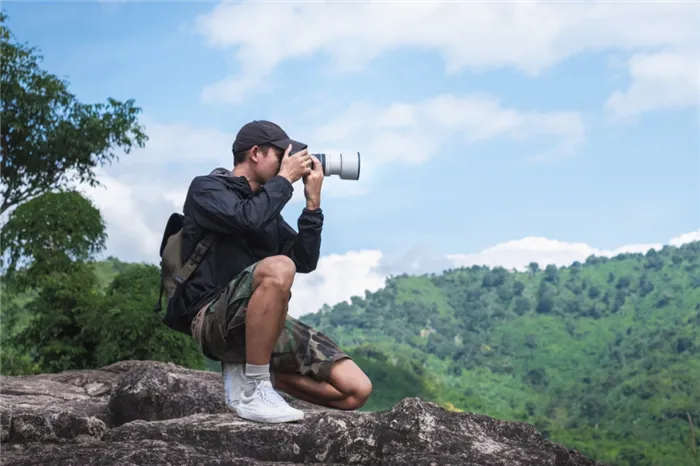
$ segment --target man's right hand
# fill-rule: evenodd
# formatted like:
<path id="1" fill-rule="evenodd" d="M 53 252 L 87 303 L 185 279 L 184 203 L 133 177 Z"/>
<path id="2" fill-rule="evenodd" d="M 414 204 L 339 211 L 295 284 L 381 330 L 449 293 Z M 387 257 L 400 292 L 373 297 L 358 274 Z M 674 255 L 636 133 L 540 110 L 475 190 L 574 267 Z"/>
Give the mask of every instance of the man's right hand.
<path id="1" fill-rule="evenodd" d="M 283 155 L 278 175 L 288 179 L 292 183 L 296 182 L 311 171 L 312 160 L 308 152 L 307 148 L 291 156 L 289 156 L 292 146 L 290 144 Z"/>

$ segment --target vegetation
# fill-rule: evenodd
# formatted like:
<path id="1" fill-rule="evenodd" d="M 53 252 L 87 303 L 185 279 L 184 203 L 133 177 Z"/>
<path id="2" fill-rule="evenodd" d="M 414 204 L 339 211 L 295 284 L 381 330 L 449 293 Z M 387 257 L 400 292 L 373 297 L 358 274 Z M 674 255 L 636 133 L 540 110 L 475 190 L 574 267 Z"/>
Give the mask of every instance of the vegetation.
<path id="1" fill-rule="evenodd" d="M 371 361 L 370 372 L 386 366 L 416 375 L 434 399 L 463 410 L 530 422 L 554 440 L 615 465 L 669 465 L 690 464 L 692 448 L 688 417 L 700 418 L 700 241 L 677 248 L 671 247 L 642 254 L 622 254 L 611 259 L 594 257 L 566 268 L 532 266 L 524 273 L 509 272 L 501 268 L 472 267 L 429 276 L 401 276 L 390 279 L 384 289 L 301 318 L 349 347 L 373 349 L 362 356 Z M 370 409 L 384 409 L 405 396 L 413 395 L 419 382 L 378 385 L 379 394 Z"/>
<path id="2" fill-rule="evenodd" d="M 105 226 L 100 211 L 77 190 L 78 185 L 97 185 L 96 168 L 114 159 L 116 149 L 128 154 L 132 147 L 143 147 L 147 138 L 137 120 L 140 109 L 130 100 L 124 103 L 109 98 L 107 104 L 82 104 L 68 89 L 68 83 L 40 68 L 41 58 L 33 47 L 18 42 L 6 25 L 7 17 L 3 12 L 0 16 L 0 35 L 3 57 L 1 68 L 1 150 L 2 202 L 0 213 L 6 219 L 2 231 L 2 316 L 3 330 L 1 363 L 3 373 L 29 373 L 95 367 L 128 358 L 143 358 L 171 360 L 186 365 L 203 367 L 205 363 L 193 342 L 182 335 L 175 335 L 160 324 L 160 317 L 144 311 L 154 304 L 158 291 L 157 270 L 154 266 L 134 265 L 123 271 L 109 283 L 100 280 L 91 261 L 104 248 L 106 237 Z"/>
<path id="3" fill-rule="evenodd" d="M 590 257 L 585 263 L 563 268 L 548 267 L 519 273 L 483 267 L 462 268 L 431 276 L 398 276 L 387 281 L 386 288 L 301 318 L 337 339 L 372 378 L 375 390 L 364 410 L 386 410 L 408 395 L 435 401 L 452 410 L 478 412 L 499 418 L 531 422 L 549 438 L 613 465 L 697 465 L 699 440 L 692 421 L 700 418 L 700 268 L 700 242 L 645 253 L 622 255 L 610 259 Z M 84 263 L 61 273 L 54 273 L 44 286 L 19 293 L 3 291 L 2 373 L 15 374 L 95 367 L 126 359 L 154 359 L 218 371 L 218 365 L 202 358 L 192 341 L 166 329 L 152 310 L 158 291 L 158 270 L 152 265 L 124 263 L 113 257 L 105 261 Z"/>
<path id="4" fill-rule="evenodd" d="M 693 420 L 700 419 L 700 242 L 639 254 L 624 254 L 610 259 L 594 257 L 564 268 L 531 264 L 524 273 L 484 267 L 459 268 L 439 275 L 392 277 L 385 288 L 302 317 L 304 321 L 326 332 L 348 351 L 373 379 L 374 392 L 364 410 L 384 410 L 408 395 L 435 401 L 452 410 L 478 412 L 499 418 L 531 422 L 553 440 L 614 465 L 671 465 L 698 464 L 698 438 Z M 115 258 L 94 261 L 104 247 L 107 232 L 99 210 L 71 184 L 96 182 L 95 168 L 110 160 L 118 147 L 126 153 L 147 140 L 136 119 L 139 108 L 110 99 L 107 106 L 82 104 L 67 90 L 67 83 L 40 69 L 35 51 L 14 41 L 2 18 L 2 162 L 3 203 L 0 213 L 7 216 L 2 239 L 2 329 L 0 371 L 7 375 L 94 368 L 130 358 L 169 361 L 189 367 L 219 370 L 217 365 L 203 357 L 192 340 L 165 327 L 152 309 L 159 293 L 158 270 L 154 265 L 124 263 Z"/>
<path id="5" fill-rule="evenodd" d="M 4 12 L 0 14 L 1 80 L 2 91 L 0 95 L 2 114 L 0 125 L 2 157 L 0 164 L 0 174 L 2 183 L 0 215 L 23 202 L 44 193 L 69 188 L 77 183 L 98 184 L 95 169 L 115 158 L 115 150 L 120 149 L 128 154 L 134 146 L 142 148 L 147 138 L 137 120 L 140 110 L 131 99 L 124 102 L 111 98 L 105 103 L 87 104 L 80 102 L 68 89 L 68 82 L 40 68 L 42 58 L 34 47 L 18 42 L 6 24 L 8 18 Z"/>

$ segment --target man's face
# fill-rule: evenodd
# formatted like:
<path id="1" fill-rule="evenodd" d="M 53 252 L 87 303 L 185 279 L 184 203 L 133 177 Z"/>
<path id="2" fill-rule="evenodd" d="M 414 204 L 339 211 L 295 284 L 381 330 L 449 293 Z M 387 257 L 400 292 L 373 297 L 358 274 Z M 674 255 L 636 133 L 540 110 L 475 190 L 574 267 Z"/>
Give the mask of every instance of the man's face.
<path id="1" fill-rule="evenodd" d="M 261 148 L 259 149 L 256 166 L 256 170 L 261 182 L 264 183 L 278 174 L 281 163 L 281 159 L 284 153 L 282 150 L 271 146 L 268 150 L 264 150 Z"/>

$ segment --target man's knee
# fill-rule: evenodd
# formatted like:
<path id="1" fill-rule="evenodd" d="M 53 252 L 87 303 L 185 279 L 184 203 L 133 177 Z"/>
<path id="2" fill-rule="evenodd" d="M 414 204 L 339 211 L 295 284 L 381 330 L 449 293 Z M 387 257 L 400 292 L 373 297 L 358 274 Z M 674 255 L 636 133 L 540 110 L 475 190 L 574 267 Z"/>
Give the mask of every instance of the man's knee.
<path id="1" fill-rule="evenodd" d="M 347 400 L 347 405 L 346 409 L 355 410 L 360 408 L 365 405 L 371 394 L 372 390 L 372 384 L 370 380 L 366 375 L 362 378 L 357 379 L 354 384 Z"/>
<path id="2" fill-rule="evenodd" d="M 255 269 L 254 275 L 255 283 L 259 286 L 262 284 L 288 291 L 290 290 L 296 273 L 296 267 L 294 263 L 289 257 L 281 255 L 267 257 L 259 262 Z"/>
<path id="3" fill-rule="evenodd" d="M 346 397 L 343 401 L 341 409 L 354 410 L 361 408 L 366 402 L 370 396 L 373 388 L 371 381 L 367 375 L 350 359 L 347 359 L 336 362 L 331 370 L 331 378 L 333 385 L 341 391 Z"/>

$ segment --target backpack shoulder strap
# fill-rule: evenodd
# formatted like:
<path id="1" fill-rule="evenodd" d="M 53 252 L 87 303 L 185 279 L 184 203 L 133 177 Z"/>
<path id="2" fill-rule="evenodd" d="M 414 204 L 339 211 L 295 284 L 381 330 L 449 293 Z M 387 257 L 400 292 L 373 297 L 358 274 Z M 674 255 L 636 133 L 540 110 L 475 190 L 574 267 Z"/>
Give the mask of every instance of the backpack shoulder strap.
<path id="1" fill-rule="evenodd" d="M 179 284 L 181 284 L 188 280 L 191 274 L 192 274 L 199 264 L 212 243 L 214 238 L 214 234 L 210 232 L 204 235 L 196 245 L 192 253 L 186 262 L 180 270 L 179 273 L 174 276 L 175 281 Z"/>

